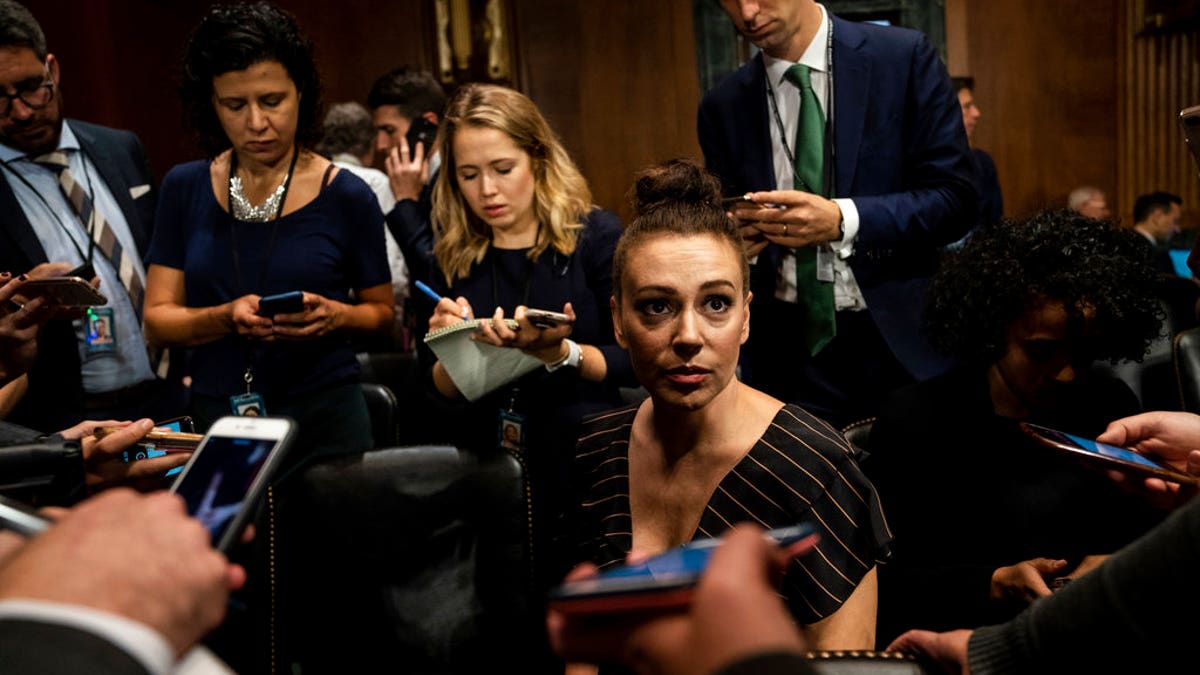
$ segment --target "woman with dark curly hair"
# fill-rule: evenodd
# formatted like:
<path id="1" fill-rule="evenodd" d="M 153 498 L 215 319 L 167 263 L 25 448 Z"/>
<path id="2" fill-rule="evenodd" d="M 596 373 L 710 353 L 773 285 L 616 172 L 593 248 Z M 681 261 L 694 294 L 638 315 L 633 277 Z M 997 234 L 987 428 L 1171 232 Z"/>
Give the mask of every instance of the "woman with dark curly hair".
<path id="1" fill-rule="evenodd" d="M 964 249 L 948 258 L 932 285 L 926 320 L 933 342 L 962 362 L 957 370 L 897 392 L 889 398 L 873 427 L 865 469 L 877 486 L 895 536 L 894 560 L 881 570 L 879 641 L 884 645 L 909 627 L 943 630 L 1006 621 L 1033 600 L 1087 572 L 1160 519 L 1142 501 L 1117 489 L 1105 476 L 1041 446 L 1020 432 L 1023 419 L 1094 439 L 1113 420 L 1139 412 L 1137 400 L 1125 384 L 1089 370 L 1095 360 L 1140 359 L 1160 329 L 1161 313 L 1153 292 L 1156 277 L 1135 234 L 1070 212 L 1047 212 L 1024 221 L 1005 223 L 980 232 Z"/>
<path id="2" fill-rule="evenodd" d="M 202 422 L 254 409 L 262 414 L 289 415 L 300 423 L 306 453 L 363 451 L 371 445 L 366 407 L 358 383 L 358 367 L 348 336 L 389 330 L 393 316 L 389 272 L 384 252 L 383 217 L 372 191 L 360 180 L 311 150 L 320 135 L 321 98 L 311 45 L 290 14 L 266 2 L 214 7 L 195 30 L 185 48 L 181 94 L 192 126 L 210 159 L 173 167 L 163 181 L 151 250 L 144 312 L 147 338 L 160 345 L 192 347 L 193 409 Z M 291 307 L 272 309 L 259 301 L 266 296 L 300 291 Z"/>

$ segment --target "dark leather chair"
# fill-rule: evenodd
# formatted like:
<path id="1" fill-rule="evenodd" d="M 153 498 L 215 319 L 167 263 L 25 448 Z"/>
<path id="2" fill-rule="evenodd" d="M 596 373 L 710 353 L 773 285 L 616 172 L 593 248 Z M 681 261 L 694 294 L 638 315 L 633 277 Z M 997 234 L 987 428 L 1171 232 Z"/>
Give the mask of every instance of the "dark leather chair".
<path id="1" fill-rule="evenodd" d="M 912 656 L 895 652 L 882 652 L 859 650 L 847 650 L 845 651 L 820 651 L 808 652 L 806 656 L 812 672 L 818 675 L 925 675 L 940 671 L 935 668 L 927 668 L 923 663 Z"/>
<path id="2" fill-rule="evenodd" d="M 870 417 L 850 423 L 841 429 L 842 433 L 855 449 L 855 457 L 861 464 L 869 455 L 869 439 L 872 427 L 876 417 Z"/>
<path id="3" fill-rule="evenodd" d="M 1200 414 L 1200 327 L 1186 330 L 1176 335 L 1173 344 L 1173 359 L 1180 402 L 1182 410 L 1194 413 Z"/>
<path id="4" fill-rule="evenodd" d="M 1169 332 L 1172 328 L 1171 311 L 1165 300 L 1160 300 L 1160 304 L 1167 319 L 1164 323 L 1161 335 L 1152 342 L 1147 353 L 1141 362 L 1123 361 L 1113 364 L 1106 362 L 1098 362 L 1093 365 L 1094 370 L 1114 376 L 1124 381 L 1137 397 L 1144 410 L 1178 410 L 1179 406 L 1172 345 L 1173 334 Z"/>
<path id="5" fill-rule="evenodd" d="M 550 658 L 544 642 L 542 605 L 532 592 L 530 537 L 524 475 L 520 463 L 505 453 L 474 454 L 448 446 L 417 446 L 385 449 L 315 462 L 276 488 L 269 503 L 271 556 L 271 658 L 273 672 L 335 673 L 354 672 L 453 673 L 492 671 L 499 664 L 516 672 L 533 672 Z"/>
<path id="6" fill-rule="evenodd" d="M 453 443 L 453 438 L 447 430 L 453 429 L 458 418 L 455 410 L 431 394 L 424 373 L 414 352 L 361 352 L 357 354 L 361 371 L 360 378 L 362 382 L 383 385 L 389 388 L 395 396 L 398 408 L 396 439 L 385 445 L 407 445 Z"/>
<path id="7" fill-rule="evenodd" d="M 398 400 L 390 388 L 384 385 L 364 381 L 361 385 L 371 422 L 373 443 L 374 448 L 383 448 L 396 446 L 399 442 L 399 428 L 398 424 L 399 408 Z"/>

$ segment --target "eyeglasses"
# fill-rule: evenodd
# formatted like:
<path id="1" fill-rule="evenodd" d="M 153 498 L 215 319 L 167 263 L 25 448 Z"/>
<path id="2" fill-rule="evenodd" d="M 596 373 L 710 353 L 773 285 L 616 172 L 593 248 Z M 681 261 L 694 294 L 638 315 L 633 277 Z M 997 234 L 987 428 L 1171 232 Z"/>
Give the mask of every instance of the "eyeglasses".
<path id="1" fill-rule="evenodd" d="M 49 78 L 48 62 L 45 67 L 45 81 L 40 84 L 25 87 L 11 94 L 5 92 L 0 94 L 0 117 L 6 117 L 11 113 L 14 99 L 18 99 L 26 106 L 31 109 L 38 110 L 44 108 L 53 100 L 55 83 Z"/>

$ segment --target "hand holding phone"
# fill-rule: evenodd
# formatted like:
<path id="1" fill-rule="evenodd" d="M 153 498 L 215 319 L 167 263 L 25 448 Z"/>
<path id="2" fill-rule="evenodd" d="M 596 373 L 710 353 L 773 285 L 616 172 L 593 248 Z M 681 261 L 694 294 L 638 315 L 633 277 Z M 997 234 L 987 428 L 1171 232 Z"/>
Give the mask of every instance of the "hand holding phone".
<path id="1" fill-rule="evenodd" d="M 534 326 L 540 328 L 551 328 L 572 323 L 571 317 L 564 313 L 539 309 L 527 308 L 525 312 L 526 319 Z"/>
<path id="2" fill-rule="evenodd" d="M 405 135 L 405 139 L 409 148 L 409 161 L 414 161 L 418 143 L 422 144 L 424 156 L 427 161 L 432 151 L 433 143 L 436 137 L 438 125 L 421 116 L 417 116 L 412 121 Z"/>
<path id="3" fill-rule="evenodd" d="M 703 573 L 711 555 L 721 539 L 699 539 L 651 557 L 639 563 L 625 565 L 602 572 L 592 577 L 566 582 L 553 589 L 549 596 L 550 605 L 556 610 L 568 614 L 655 610 L 678 608 L 688 605 L 693 589 Z M 815 529 L 808 523 L 771 530 L 765 534 L 783 548 L 815 536 Z"/>
<path id="4" fill-rule="evenodd" d="M 1156 478 L 1183 485 L 1194 486 L 1198 484 L 1198 479 L 1171 466 L 1154 460 L 1132 450 L 1115 446 L 1026 422 L 1021 422 L 1022 430 L 1043 445 L 1068 453 L 1104 468 L 1131 473 L 1150 478 Z"/>
<path id="5" fill-rule="evenodd" d="M 18 294 L 28 299 L 32 299 L 36 297 L 45 297 L 49 302 L 65 307 L 80 308 L 107 304 L 107 298 L 89 282 L 80 277 L 70 276 L 29 279 L 20 287 Z"/>
<path id="6" fill-rule="evenodd" d="M 259 299 L 258 315 L 269 318 L 279 314 L 290 314 L 299 313 L 304 311 L 303 291 L 292 291 L 263 297 Z"/>
<path id="7" fill-rule="evenodd" d="M 201 521 L 211 533 L 213 546 L 227 555 L 238 539 L 243 528 L 292 441 L 296 423 L 286 418 L 227 416 L 214 423 L 170 489 L 184 498 L 189 514 Z"/>

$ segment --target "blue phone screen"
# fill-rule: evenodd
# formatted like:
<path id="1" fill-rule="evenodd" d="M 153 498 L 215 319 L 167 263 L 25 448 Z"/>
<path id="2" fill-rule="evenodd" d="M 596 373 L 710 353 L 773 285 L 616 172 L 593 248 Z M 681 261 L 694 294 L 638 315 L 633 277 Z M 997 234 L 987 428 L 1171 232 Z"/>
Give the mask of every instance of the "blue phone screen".
<path id="1" fill-rule="evenodd" d="M 195 455 L 188 471 L 171 490 L 185 499 L 189 514 L 198 519 L 210 531 L 214 545 L 218 543 L 235 516 L 239 512 L 251 486 L 262 468 L 276 441 L 268 439 L 249 439 L 215 436 L 208 438 L 202 450 Z"/>

